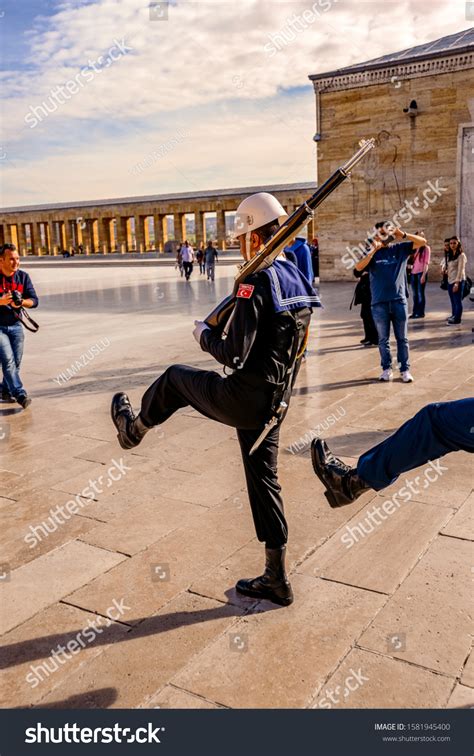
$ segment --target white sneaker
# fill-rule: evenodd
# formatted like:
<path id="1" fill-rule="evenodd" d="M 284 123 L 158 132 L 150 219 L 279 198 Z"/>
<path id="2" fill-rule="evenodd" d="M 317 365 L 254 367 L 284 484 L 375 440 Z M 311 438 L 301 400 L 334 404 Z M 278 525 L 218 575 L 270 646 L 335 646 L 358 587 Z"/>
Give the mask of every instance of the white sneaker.
<path id="1" fill-rule="evenodd" d="M 388 368 L 383 371 L 379 378 L 380 381 L 387 382 L 393 380 L 393 372 L 391 368 Z"/>
<path id="2" fill-rule="evenodd" d="M 413 382 L 415 380 L 414 379 L 410 372 L 408 370 L 401 373 L 402 381 L 405 383 Z"/>

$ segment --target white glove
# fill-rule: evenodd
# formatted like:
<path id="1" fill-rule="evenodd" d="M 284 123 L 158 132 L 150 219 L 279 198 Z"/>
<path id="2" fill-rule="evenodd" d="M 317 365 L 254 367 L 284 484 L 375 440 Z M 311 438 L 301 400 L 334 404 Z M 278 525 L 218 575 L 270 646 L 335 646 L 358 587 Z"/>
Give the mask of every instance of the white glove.
<path id="1" fill-rule="evenodd" d="M 200 345 L 201 336 L 204 331 L 206 330 L 210 330 L 209 326 L 204 322 L 202 321 L 195 320 L 194 323 L 196 327 L 193 331 L 193 335 L 198 344 Z"/>

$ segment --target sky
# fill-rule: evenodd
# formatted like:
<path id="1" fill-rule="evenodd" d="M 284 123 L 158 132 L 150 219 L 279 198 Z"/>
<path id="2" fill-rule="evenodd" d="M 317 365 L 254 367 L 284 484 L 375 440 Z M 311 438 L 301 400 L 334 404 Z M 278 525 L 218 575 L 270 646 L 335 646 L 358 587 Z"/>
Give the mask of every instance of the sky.
<path id="1" fill-rule="evenodd" d="M 9 206 L 307 181 L 315 179 L 315 113 L 313 89 L 307 76 L 351 65 L 466 29 L 473 23 L 466 19 L 465 0 L 194 0 L 166 2 L 142 0 L 0 0 L 1 111 L 0 144 L 0 205 Z M 275 35 L 290 24 L 293 38 L 276 46 Z"/>

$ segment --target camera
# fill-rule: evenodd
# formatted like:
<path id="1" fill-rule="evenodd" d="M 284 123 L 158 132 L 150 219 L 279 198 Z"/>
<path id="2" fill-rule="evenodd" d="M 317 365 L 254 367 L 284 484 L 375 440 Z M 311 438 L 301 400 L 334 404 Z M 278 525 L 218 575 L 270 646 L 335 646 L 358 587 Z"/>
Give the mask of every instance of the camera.
<path id="1" fill-rule="evenodd" d="M 17 306 L 21 306 L 23 299 L 22 294 L 18 291 L 16 290 L 11 291 L 13 303 Z"/>

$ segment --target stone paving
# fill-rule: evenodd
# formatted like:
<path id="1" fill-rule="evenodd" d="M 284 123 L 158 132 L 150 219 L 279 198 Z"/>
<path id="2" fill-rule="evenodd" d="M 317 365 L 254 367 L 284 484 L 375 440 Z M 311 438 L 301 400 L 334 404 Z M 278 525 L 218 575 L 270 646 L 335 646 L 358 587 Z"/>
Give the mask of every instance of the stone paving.
<path id="1" fill-rule="evenodd" d="M 264 550 L 254 537 L 235 432 L 184 408 L 130 453 L 119 449 L 109 415 L 111 394 L 126 389 L 137 404 L 144 388 L 172 361 L 214 368 L 216 363 L 199 349 L 192 338 L 193 318 L 202 317 L 231 289 L 231 268 L 221 268 L 214 286 L 195 275 L 188 285 L 171 269 L 134 266 L 123 269 L 39 269 L 32 272 L 41 298 L 39 334 L 28 335 L 22 373 L 34 403 L 26 412 L 4 403 L 0 407 L 0 512 L 2 519 L 2 668 L 1 703 L 3 707 L 283 708 L 464 707 L 474 704 L 474 655 L 470 655 L 473 519 L 472 467 L 470 455 L 461 452 L 444 458 L 442 472 L 429 481 L 425 468 L 410 472 L 383 493 L 368 492 L 351 507 L 331 511 L 310 465 L 309 438 L 319 432 L 347 462 L 384 437 L 427 402 L 465 397 L 473 394 L 472 315 L 467 312 L 462 327 L 446 328 L 447 297 L 435 283 L 429 286 L 427 319 L 409 326 L 414 384 L 378 384 L 378 350 L 360 348 L 361 324 L 357 309 L 350 312 L 351 284 L 324 284 L 320 290 L 326 309 L 315 312 L 309 350 L 282 433 L 280 472 L 290 530 L 288 557 L 296 602 L 284 609 L 238 597 L 233 588 L 236 579 L 260 573 Z M 421 482 L 415 495 L 382 523 L 369 529 L 369 514 L 419 474 Z"/>

